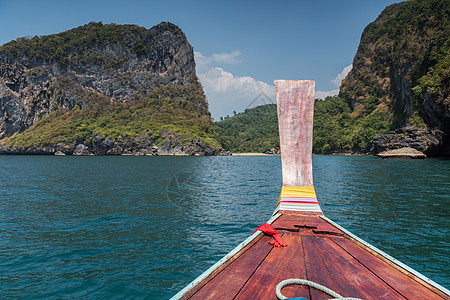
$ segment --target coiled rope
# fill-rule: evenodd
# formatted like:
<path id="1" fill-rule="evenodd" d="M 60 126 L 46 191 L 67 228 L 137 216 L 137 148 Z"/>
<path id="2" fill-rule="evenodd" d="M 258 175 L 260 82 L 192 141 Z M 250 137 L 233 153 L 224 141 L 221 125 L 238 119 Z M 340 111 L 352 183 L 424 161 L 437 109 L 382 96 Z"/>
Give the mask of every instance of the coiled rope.
<path id="1" fill-rule="evenodd" d="M 358 298 L 346 297 L 344 297 L 340 295 L 334 291 L 324 286 L 314 282 L 308 280 L 293 278 L 291 279 L 287 279 L 280 282 L 276 287 L 276 294 L 279 300 L 280 299 L 288 299 L 281 293 L 281 289 L 285 287 L 285 286 L 297 284 L 302 285 L 306 285 L 315 288 L 324 292 L 328 294 L 333 297 L 335 297 L 331 299 L 346 300 L 362 300 Z"/>

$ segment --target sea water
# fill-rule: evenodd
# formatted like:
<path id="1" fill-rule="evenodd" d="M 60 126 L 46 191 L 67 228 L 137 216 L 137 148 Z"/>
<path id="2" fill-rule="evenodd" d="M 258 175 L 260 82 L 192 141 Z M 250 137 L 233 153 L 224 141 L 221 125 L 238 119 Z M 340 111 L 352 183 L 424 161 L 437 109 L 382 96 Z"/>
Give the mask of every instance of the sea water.
<path id="1" fill-rule="evenodd" d="M 0 298 L 43 299 L 168 299 L 247 237 L 259 225 L 267 221 L 275 208 L 282 182 L 280 156 L 247 157 L 146 157 L 0 156 Z M 450 254 L 450 160 L 431 159 L 419 160 L 385 160 L 368 156 L 313 156 L 314 180 L 318 198 L 325 215 L 360 237 L 447 288 L 450 284 L 449 260 Z"/>

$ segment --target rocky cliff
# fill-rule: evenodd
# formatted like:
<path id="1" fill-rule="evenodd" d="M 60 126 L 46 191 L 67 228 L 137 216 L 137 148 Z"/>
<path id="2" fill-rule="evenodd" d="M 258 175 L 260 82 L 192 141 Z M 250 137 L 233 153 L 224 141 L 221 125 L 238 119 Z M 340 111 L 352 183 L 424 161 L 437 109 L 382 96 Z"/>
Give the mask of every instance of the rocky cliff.
<path id="1" fill-rule="evenodd" d="M 428 156 L 448 156 L 450 155 L 445 148 L 443 142 L 445 135 L 441 130 L 426 128 L 416 128 L 411 126 L 407 126 L 387 133 L 385 134 L 375 135 L 373 139 L 373 144 L 371 152 L 379 154 L 380 153 L 391 150 L 395 150 L 405 148 L 413 148 Z"/>
<path id="2" fill-rule="evenodd" d="M 353 111 L 353 115 L 367 116 L 378 113 L 382 113 L 386 121 L 390 123 L 391 130 L 409 125 L 417 127 L 428 127 L 432 133 L 437 129 L 445 134 L 436 136 L 440 141 L 438 148 L 443 149 L 442 144 L 448 145 L 448 139 L 450 131 L 450 100 L 449 96 L 450 66 L 450 25 L 449 18 L 450 6 L 447 0 L 412 0 L 388 6 L 375 21 L 367 26 L 362 34 L 361 41 L 353 62 L 353 68 L 340 87 L 340 96 L 348 101 Z M 386 146 L 377 145 L 371 149 L 380 149 Z M 437 153 L 431 149 L 429 153 Z M 383 139 L 377 138 L 378 143 Z"/>
<path id="3" fill-rule="evenodd" d="M 375 154 L 395 149 L 412 148 L 425 154 L 419 156 L 450 156 L 450 128 L 449 124 L 450 116 L 449 82 L 450 74 L 450 33 L 449 14 L 450 6 L 448 0 L 411 0 L 389 6 L 381 13 L 377 19 L 366 27 L 362 35 L 359 47 L 353 61 L 353 68 L 342 83 L 339 96 L 328 97 L 324 100 L 316 100 L 314 110 L 313 152 L 319 154 L 362 154 L 371 152 Z M 248 151 L 265 151 L 280 146 L 276 143 L 278 136 L 276 121 L 276 107 L 268 107 L 265 111 L 261 106 L 216 123 L 222 144 L 227 150 L 243 152 Z"/>
<path id="4" fill-rule="evenodd" d="M 89 153 L 102 154 L 140 153 L 145 150 L 147 154 L 158 153 L 155 149 L 163 144 L 168 132 L 178 137 L 182 148 L 193 143 L 209 145 L 210 149 L 202 154 L 218 152 L 213 125 L 202 88 L 196 76 L 193 50 L 181 29 L 170 23 L 164 22 L 150 29 L 132 25 L 92 23 L 61 33 L 48 36 L 18 39 L 0 47 L 0 135 L 4 151 L 26 153 L 41 153 L 61 151 L 71 155 L 84 146 Z"/>

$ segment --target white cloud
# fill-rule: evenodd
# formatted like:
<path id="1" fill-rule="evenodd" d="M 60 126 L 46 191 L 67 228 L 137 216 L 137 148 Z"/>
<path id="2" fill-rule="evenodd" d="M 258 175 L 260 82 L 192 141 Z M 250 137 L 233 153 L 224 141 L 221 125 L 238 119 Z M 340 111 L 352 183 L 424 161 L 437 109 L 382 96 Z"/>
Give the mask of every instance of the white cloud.
<path id="1" fill-rule="evenodd" d="M 225 64 L 225 63 L 232 64 L 239 63 L 240 51 L 232 51 L 234 52 L 216 54 L 206 57 L 199 52 L 195 52 L 195 58 L 197 66 L 197 74 L 207 96 L 210 110 L 213 117 L 216 120 L 227 115 L 233 115 L 233 111 L 241 112 L 248 108 L 264 104 L 275 103 L 274 87 L 264 82 L 256 80 L 249 76 L 236 76 L 220 67 L 215 65 L 216 63 Z"/>
<path id="2" fill-rule="evenodd" d="M 339 88 L 342 81 L 348 74 L 351 70 L 352 68 L 352 64 L 351 64 L 347 66 L 336 76 L 336 78 L 330 81 L 337 87 L 338 88 Z M 315 98 L 321 99 L 325 99 L 328 96 L 334 96 L 339 94 L 339 89 L 332 89 L 334 90 L 324 91 L 316 91 L 315 96 Z"/>
<path id="3" fill-rule="evenodd" d="M 197 74 L 202 84 L 209 103 L 209 108 L 213 118 L 216 120 L 227 115 L 233 115 L 233 112 L 241 112 L 248 108 L 270 103 L 276 103 L 275 96 L 274 86 L 262 81 L 259 81 L 249 76 L 236 76 L 222 68 L 224 64 L 236 64 L 241 62 L 240 58 L 241 52 L 237 50 L 230 53 L 221 53 L 205 56 L 200 52 L 194 52 L 197 69 Z M 348 65 L 331 81 L 338 88 L 327 91 L 316 91 L 315 98 L 324 99 L 328 96 L 333 96 L 338 95 L 340 83 L 350 71 L 353 65 Z"/>
<path id="4" fill-rule="evenodd" d="M 315 94 L 315 98 L 318 99 L 324 99 L 329 96 L 335 96 L 339 94 L 339 89 L 332 89 L 334 90 L 324 91 L 316 91 Z"/>
<path id="5" fill-rule="evenodd" d="M 335 79 L 331 81 L 334 84 L 339 88 L 342 81 L 347 75 L 351 70 L 352 68 L 352 64 L 351 64 L 347 66 L 342 70 L 342 72 L 337 75 Z"/>
<path id="6" fill-rule="evenodd" d="M 243 92 L 247 94 L 253 94 L 268 90 L 271 87 L 266 83 L 261 81 L 257 81 L 253 78 L 248 76 L 238 77 L 240 76 L 235 76 L 231 73 L 226 71 L 219 67 L 211 67 L 207 72 L 199 74 L 201 81 L 208 90 L 215 93 L 222 92 L 229 92 L 234 90 Z"/>

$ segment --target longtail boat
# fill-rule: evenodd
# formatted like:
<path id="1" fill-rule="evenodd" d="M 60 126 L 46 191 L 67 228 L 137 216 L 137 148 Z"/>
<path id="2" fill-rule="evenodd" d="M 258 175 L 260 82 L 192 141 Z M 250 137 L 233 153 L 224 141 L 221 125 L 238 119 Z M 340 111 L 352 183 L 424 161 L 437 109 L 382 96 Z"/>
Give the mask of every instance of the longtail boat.
<path id="1" fill-rule="evenodd" d="M 171 299 L 281 299 L 297 297 L 309 299 L 356 299 L 450 299 L 450 294 L 448 290 L 351 233 L 323 215 L 314 191 L 312 165 L 312 149 L 313 115 L 315 82 L 310 80 L 275 80 L 280 140 L 283 186 L 274 214 L 264 226 L 260 226 L 255 232 L 228 254 L 179 292 Z"/>

